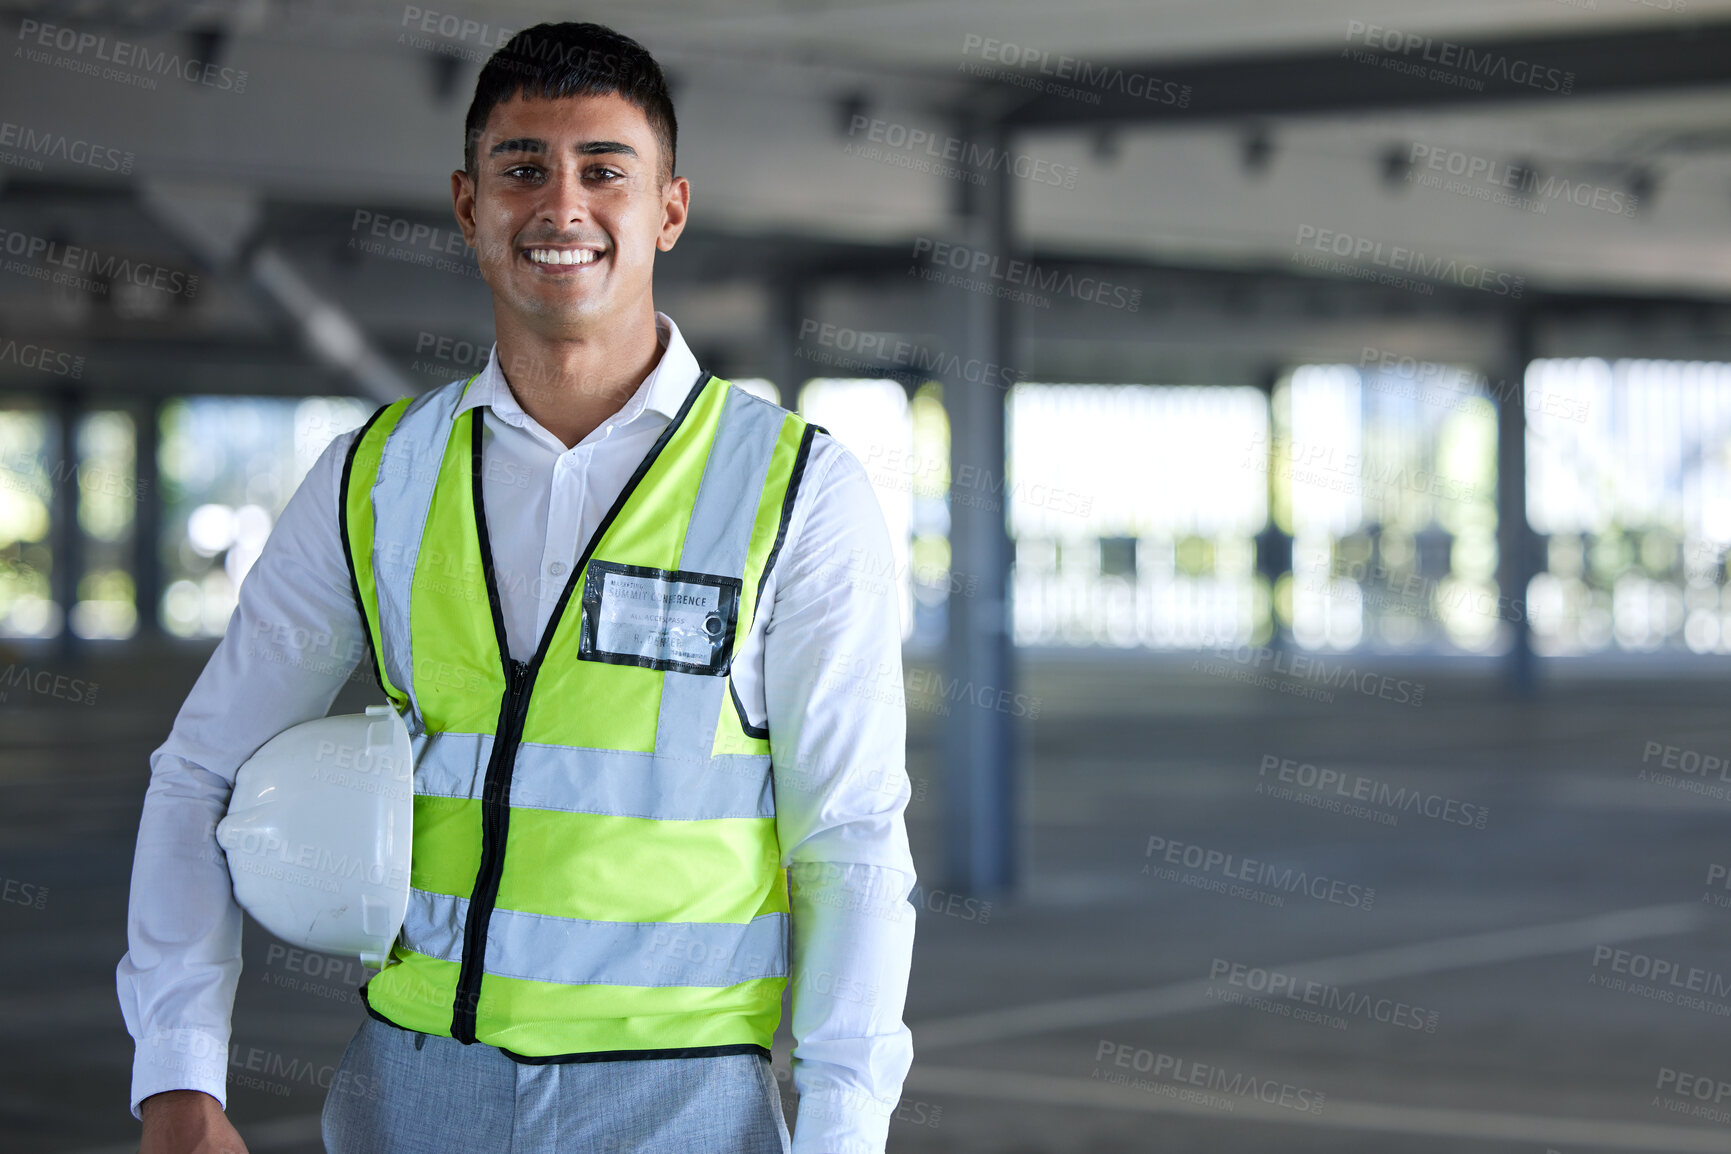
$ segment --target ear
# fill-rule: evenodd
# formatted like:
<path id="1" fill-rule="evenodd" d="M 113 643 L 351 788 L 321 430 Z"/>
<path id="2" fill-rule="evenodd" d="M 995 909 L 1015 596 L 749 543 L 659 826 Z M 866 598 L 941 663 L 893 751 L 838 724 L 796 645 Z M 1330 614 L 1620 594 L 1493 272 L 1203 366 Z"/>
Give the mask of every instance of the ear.
<path id="1" fill-rule="evenodd" d="M 451 184 L 454 214 L 468 247 L 474 249 L 476 240 L 475 207 L 475 182 L 465 170 L 454 170 L 451 175 Z"/>
<path id="2" fill-rule="evenodd" d="M 656 243 L 659 250 L 668 251 L 672 249 L 682 232 L 688 218 L 690 193 L 689 181 L 683 177 L 674 177 L 666 186 L 663 210 L 663 224 Z"/>

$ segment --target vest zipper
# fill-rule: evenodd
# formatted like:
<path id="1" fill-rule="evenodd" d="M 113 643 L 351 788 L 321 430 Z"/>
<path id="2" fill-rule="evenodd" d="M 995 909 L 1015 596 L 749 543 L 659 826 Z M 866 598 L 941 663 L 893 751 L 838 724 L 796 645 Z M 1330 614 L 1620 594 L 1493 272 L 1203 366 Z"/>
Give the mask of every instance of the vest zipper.
<path id="1" fill-rule="evenodd" d="M 660 454 L 681 427 L 691 409 L 714 376 L 706 371 L 687 395 L 680 408 L 640 463 L 586 544 L 544 630 L 532 663 L 510 659 L 498 587 L 493 569 L 491 541 L 486 522 L 482 479 L 484 472 L 484 424 L 477 409 L 469 410 L 471 445 L 471 499 L 497 649 L 503 661 L 507 684 L 484 782 L 482 801 L 482 852 L 475 885 L 469 900 L 458 980 L 453 999 L 452 1037 L 467 1045 L 478 1041 L 475 1031 L 489 921 L 496 904 L 508 833 L 510 784 L 526 718 L 530 689 L 574 590 L 595 549 Z"/>
<path id="2" fill-rule="evenodd" d="M 514 659 L 507 660 L 507 686 L 485 778 L 482 799 L 482 853 L 476 881 L 468 904 L 462 958 L 453 1006 L 452 1036 L 466 1045 L 476 1042 L 476 1020 L 485 956 L 488 926 L 495 905 L 503 868 L 509 818 L 509 794 L 516 753 L 521 740 L 529 700 L 530 664 Z"/>

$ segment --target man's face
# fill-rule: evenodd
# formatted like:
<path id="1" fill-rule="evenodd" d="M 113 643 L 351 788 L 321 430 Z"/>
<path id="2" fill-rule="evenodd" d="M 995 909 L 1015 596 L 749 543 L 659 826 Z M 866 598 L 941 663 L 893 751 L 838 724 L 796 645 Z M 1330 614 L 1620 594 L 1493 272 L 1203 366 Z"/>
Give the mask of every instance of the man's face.
<path id="1" fill-rule="evenodd" d="M 476 249 L 481 274 L 495 294 L 495 305 L 530 330 L 551 338 L 589 335 L 629 315 L 641 303 L 650 301 L 655 251 L 671 249 L 684 226 L 690 186 L 682 177 L 660 184 L 661 155 L 645 114 L 616 94 L 528 100 L 520 95 L 493 107 L 476 148 L 476 173 L 452 173 L 454 208 L 467 242 Z"/>

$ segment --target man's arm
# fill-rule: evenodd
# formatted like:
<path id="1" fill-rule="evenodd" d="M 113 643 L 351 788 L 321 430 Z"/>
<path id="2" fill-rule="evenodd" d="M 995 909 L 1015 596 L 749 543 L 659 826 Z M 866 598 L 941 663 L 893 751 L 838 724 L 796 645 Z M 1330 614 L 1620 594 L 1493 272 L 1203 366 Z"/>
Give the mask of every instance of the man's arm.
<path id="1" fill-rule="evenodd" d="M 215 824 L 225 815 L 237 766 L 282 729 L 322 716 L 366 652 L 363 627 L 352 596 L 337 521 L 337 494 L 344 457 L 354 434 L 348 432 L 328 446 L 288 503 L 239 592 L 238 604 L 222 639 L 185 700 L 165 743 L 153 753 L 136 846 L 128 906 L 128 950 L 116 968 L 117 991 L 126 1027 L 136 1042 L 131 1094 L 132 1113 L 141 1118 L 140 1101 L 163 1091 L 201 1090 L 225 1108 L 229 1023 L 241 966 L 242 913 L 235 901 L 225 856 L 215 840 Z"/>
<path id="2" fill-rule="evenodd" d="M 764 642 L 764 687 L 772 752 L 777 826 L 792 902 L 792 989 L 793 1077 L 800 1099 L 793 1154 L 880 1154 L 912 1055 L 911 1035 L 902 1022 L 916 914 L 907 897 L 916 879 L 902 815 L 911 794 L 906 771 L 898 575 L 894 570 L 888 530 L 867 474 L 855 456 L 826 436 L 818 435 L 804 486 L 813 486 L 803 522 L 790 523 L 787 549 L 772 579 L 775 594 Z"/>

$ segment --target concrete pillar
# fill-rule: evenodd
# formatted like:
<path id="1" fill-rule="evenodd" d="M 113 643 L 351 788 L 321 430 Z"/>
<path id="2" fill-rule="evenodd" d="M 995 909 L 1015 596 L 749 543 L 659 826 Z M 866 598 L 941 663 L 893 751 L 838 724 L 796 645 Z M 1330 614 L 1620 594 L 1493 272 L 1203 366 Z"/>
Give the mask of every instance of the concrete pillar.
<path id="1" fill-rule="evenodd" d="M 148 639 L 161 635 L 160 603 L 163 589 L 160 550 L 163 508 L 158 464 L 161 405 L 159 398 L 150 397 L 134 410 L 135 430 L 135 483 L 136 507 L 130 569 L 135 591 L 139 638 Z"/>
<path id="2" fill-rule="evenodd" d="M 50 540 L 52 563 L 50 578 L 51 599 L 60 607 L 62 620 L 55 647 L 57 656 L 63 660 L 77 657 L 83 646 L 72 630 L 72 611 L 77 601 L 77 589 L 85 568 L 84 536 L 78 517 L 80 488 L 79 475 L 78 431 L 85 408 L 85 398 L 78 389 L 64 389 L 56 394 L 53 408 L 57 421 L 57 445 L 51 469 Z"/>
<path id="3" fill-rule="evenodd" d="M 1009 489 L 1006 483 L 1005 391 L 983 383 L 947 382 L 943 395 L 951 427 L 950 541 L 952 571 L 977 580 L 951 581 L 942 702 L 950 711 L 942 721 L 943 825 L 947 882 L 959 892 L 978 895 L 1008 892 L 1017 883 L 1016 739 L 1013 710 L 996 703 L 1015 700 L 1009 593 L 1011 549 L 1007 526 Z M 983 186 L 962 182 L 955 242 L 1008 263 L 1014 248 L 1010 181 L 1001 168 L 988 172 Z M 932 293 L 951 297 L 962 355 L 1001 365 L 1018 363 L 1012 351 L 1011 305 L 999 297 L 934 283 Z M 1008 133 L 998 124 L 965 126 L 962 135 L 997 154 L 1008 146 Z"/>
<path id="4" fill-rule="evenodd" d="M 1527 518 L 1526 427 L 1524 398 L 1526 365 L 1534 358 L 1533 320 L 1530 313 L 1523 309 L 1509 316 L 1500 362 L 1489 369 L 1498 413 L 1497 501 L 1498 511 L 1498 565 L 1496 577 L 1500 596 L 1513 609 L 1501 615 L 1512 642 L 1505 656 L 1504 679 L 1509 690 L 1518 696 L 1530 696 L 1537 688 L 1537 667 L 1531 644 L 1531 631 L 1526 605 L 1528 585 L 1537 571 L 1537 551 Z"/>
<path id="5" fill-rule="evenodd" d="M 1271 597 L 1270 615 L 1272 630 L 1267 645 L 1277 650 L 1289 647 L 1291 642 L 1290 629 L 1282 625 L 1279 616 L 1272 603 L 1273 594 L 1281 580 L 1292 572 L 1293 537 L 1279 526 L 1275 519 L 1276 471 L 1276 434 L 1272 407 L 1273 393 L 1280 375 L 1279 367 L 1270 367 L 1264 372 L 1259 383 L 1268 405 L 1268 434 L 1265 444 L 1267 460 L 1267 523 L 1255 537 L 1256 573 L 1267 582 Z"/>
<path id="6" fill-rule="evenodd" d="M 771 312 L 763 372 L 779 389 L 781 406 L 797 411 L 799 406 L 799 389 L 807 378 L 814 375 L 809 362 L 797 355 L 800 349 L 799 334 L 807 304 L 806 288 L 802 279 L 792 274 L 777 278 L 770 291 Z"/>

